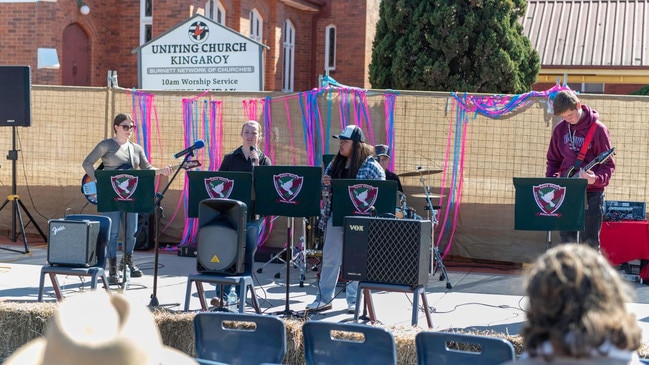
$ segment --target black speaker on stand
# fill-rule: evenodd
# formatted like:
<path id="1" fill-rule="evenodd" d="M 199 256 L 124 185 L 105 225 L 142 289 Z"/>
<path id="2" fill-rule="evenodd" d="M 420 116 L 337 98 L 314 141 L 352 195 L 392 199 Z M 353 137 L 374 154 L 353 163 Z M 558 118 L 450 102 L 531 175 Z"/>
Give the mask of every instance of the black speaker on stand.
<path id="1" fill-rule="evenodd" d="M 25 225 L 22 217 L 21 208 L 30 219 L 26 224 L 32 223 L 46 243 L 47 237 L 21 201 L 17 194 L 16 181 L 16 164 L 18 157 L 18 150 L 16 150 L 16 127 L 20 126 L 25 127 L 31 126 L 31 70 L 29 66 L 0 66 L 0 109 L 0 126 L 12 126 L 12 149 L 8 152 L 7 159 L 12 161 L 12 192 L 0 207 L 0 211 L 11 202 L 12 209 L 11 241 L 16 243 L 18 235 L 17 226 L 19 222 L 25 251 L 2 247 L 0 249 L 24 253 L 29 253 L 25 231 Z"/>
<path id="2" fill-rule="evenodd" d="M 246 231 L 247 221 L 247 205 L 241 201 L 229 199 L 204 199 L 199 204 L 199 228 L 197 240 L 197 272 L 202 273 L 208 273 L 232 275 L 244 274 L 245 266 Z"/>

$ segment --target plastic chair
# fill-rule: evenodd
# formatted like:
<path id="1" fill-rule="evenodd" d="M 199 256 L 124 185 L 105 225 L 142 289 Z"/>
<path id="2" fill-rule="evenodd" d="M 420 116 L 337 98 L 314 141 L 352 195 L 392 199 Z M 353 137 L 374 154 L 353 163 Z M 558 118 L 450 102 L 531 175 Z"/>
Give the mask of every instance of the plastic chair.
<path id="1" fill-rule="evenodd" d="M 217 312 L 200 312 L 194 318 L 195 349 L 198 358 L 231 364 L 250 365 L 257 365 L 261 363 L 282 363 L 286 352 L 286 330 L 284 322 L 276 317 L 256 314 Z"/>
<path id="2" fill-rule="evenodd" d="M 515 351 L 511 343 L 503 339 L 492 337 L 464 334 L 443 332 L 419 332 L 415 338 L 415 342 L 417 357 L 417 365 L 424 365 L 443 364 L 466 365 L 480 364 L 483 365 L 494 365 L 509 361 L 515 360 Z M 455 344 L 458 348 L 451 348 L 451 343 Z"/>
<path id="3" fill-rule="evenodd" d="M 336 323 L 317 321 L 307 321 L 302 327 L 306 365 L 333 365 L 344 364 L 348 365 L 387 364 L 397 364 L 397 359 L 395 343 L 392 334 L 383 328 L 351 323 Z"/>
<path id="4" fill-rule="evenodd" d="M 96 265 L 89 267 L 72 267 L 45 265 L 41 267 L 38 298 L 39 303 L 43 301 L 43 297 L 45 278 L 45 274 L 49 275 L 56 297 L 59 302 L 63 298 L 56 275 L 86 276 L 91 277 L 91 290 L 95 290 L 99 280 L 101 280 L 106 291 L 111 292 L 106 278 L 104 269 L 105 261 L 105 251 L 109 238 L 111 226 L 111 218 L 101 215 L 72 214 L 65 217 L 66 220 L 87 220 L 99 222 L 99 232 L 97 240 L 96 252 L 98 260 Z"/>
<path id="5" fill-rule="evenodd" d="M 237 220 L 232 223 L 233 228 L 225 227 L 230 230 L 236 230 L 236 239 L 242 241 L 236 245 L 245 244 L 245 251 L 243 259 L 243 273 L 234 275 L 224 272 L 193 273 L 188 275 L 185 297 L 184 311 L 188 312 L 192 290 L 192 284 L 195 284 L 202 310 L 206 311 L 208 309 L 203 286 L 205 282 L 220 286 L 219 295 L 223 295 L 226 286 L 237 285 L 240 298 L 238 311 L 244 314 L 247 293 L 250 292 L 252 305 L 257 313 L 261 313 L 255 292 L 252 274 L 252 268 L 256 251 L 259 225 L 255 222 L 247 223 L 246 205 L 242 202 L 228 199 L 208 199 L 200 202 L 199 211 L 199 227 L 203 227 L 215 221 L 214 216 L 218 218 L 227 214 L 230 220 Z M 202 248 L 198 247 L 199 255 Z M 223 210 L 215 214 L 217 210 Z M 199 246 L 202 243 L 199 238 Z"/>

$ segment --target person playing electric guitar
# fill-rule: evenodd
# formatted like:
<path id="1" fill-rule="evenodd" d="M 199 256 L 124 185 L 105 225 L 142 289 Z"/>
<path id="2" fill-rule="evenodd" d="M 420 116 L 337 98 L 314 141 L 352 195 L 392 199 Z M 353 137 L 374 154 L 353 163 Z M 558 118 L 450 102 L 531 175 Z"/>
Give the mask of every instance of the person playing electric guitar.
<path id="1" fill-rule="evenodd" d="M 131 115 L 119 113 L 114 119 L 113 124 L 114 137 L 100 141 L 84 160 L 82 166 L 88 176 L 95 181 L 95 173 L 94 164 L 100 159 L 105 170 L 116 170 L 125 166 L 149 170 L 160 170 L 159 173 L 165 176 L 171 174 L 172 170 L 170 166 L 159 169 L 151 165 L 145 155 L 142 146 L 129 141 L 136 127 Z M 109 263 L 109 284 L 118 284 L 119 280 L 117 264 L 117 241 L 121 224 L 122 212 L 117 211 L 113 212 L 103 212 L 102 214 L 111 218 L 111 231 L 106 255 Z M 124 233 L 125 241 L 121 265 L 128 265 L 132 277 L 142 277 L 142 271 L 134 265 L 132 257 L 136 239 L 135 234 L 137 229 L 138 213 L 126 213 L 127 225 L 128 232 Z"/>
<path id="2" fill-rule="evenodd" d="M 588 106 L 581 103 L 574 91 L 560 91 L 553 100 L 553 114 L 562 118 L 553 130 L 547 154 L 546 177 L 574 177 L 569 175 L 576 175 L 587 180 L 585 222 L 584 232 L 580 232 L 580 241 L 599 251 L 600 242 L 599 237 L 603 218 L 604 192 L 615 169 L 615 162 L 610 154 L 602 163 L 596 164 L 589 169 L 584 170 L 582 164 L 590 164 L 594 160 L 612 149 L 608 128 L 600 121 L 598 112 Z M 560 231 L 562 243 L 576 242 L 578 232 Z"/>

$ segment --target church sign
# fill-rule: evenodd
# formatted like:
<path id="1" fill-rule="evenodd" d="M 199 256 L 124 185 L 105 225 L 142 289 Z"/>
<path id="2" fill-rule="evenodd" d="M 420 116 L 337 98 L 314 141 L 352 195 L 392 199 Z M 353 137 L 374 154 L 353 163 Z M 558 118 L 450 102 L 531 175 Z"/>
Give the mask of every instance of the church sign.
<path id="1" fill-rule="evenodd" d="M 223 91 L 263 91 L 263 50 L 265 46 L 228 28 L 200 15 L 196 15 L 137 49 L 139 72 L 139 88 L 150 90 L 200 90 Z"/>

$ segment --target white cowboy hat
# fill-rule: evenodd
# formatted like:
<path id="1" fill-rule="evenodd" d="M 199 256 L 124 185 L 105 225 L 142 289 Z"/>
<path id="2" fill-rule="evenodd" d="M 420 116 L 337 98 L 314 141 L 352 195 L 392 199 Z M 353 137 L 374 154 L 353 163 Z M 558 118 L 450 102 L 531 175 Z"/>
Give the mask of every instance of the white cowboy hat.
<path id="1" fill-rule="evenodd" d="M 21 347 L 4 362 L 5 365 L 117 365 L 172 365 L 198 364 L 193 358 L 175 349 L 163 345 L 160 333 L 150 310 L 142 304 L 132 303 L 122 294 L 110 295 L 101 291 L 95 291 L 63 300 L 57 311 L 48 323 L 45 336 L 31 341 Z"/>

